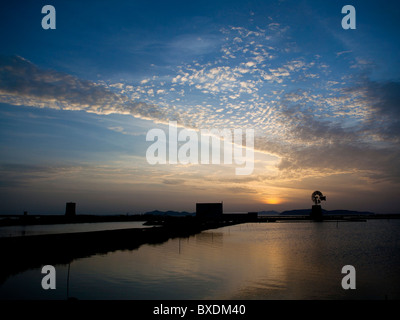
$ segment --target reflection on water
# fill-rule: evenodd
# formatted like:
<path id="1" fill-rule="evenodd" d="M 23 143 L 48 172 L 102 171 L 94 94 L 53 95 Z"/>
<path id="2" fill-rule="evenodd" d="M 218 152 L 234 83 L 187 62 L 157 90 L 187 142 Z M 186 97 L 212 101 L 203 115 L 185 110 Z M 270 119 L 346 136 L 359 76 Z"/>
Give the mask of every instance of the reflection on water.
<path id="1" fill-rule="evenodd" d="M 69 295 L 81 299 L 386 299 L 400 299 L 400 220 L 370 220 L 366 222 L 282 223 L 251 223 L 226 227 L 203 232 L 188 238 L 172 239 L 160 245 L 144 245 L 133 251 L 118 251 L 103 255 L 98 255 L 73 261 L 70 266 Z M 40 285 L 42 276 L 40 269 L 30 270 L 6 280 L 0 287 L 0 299 L 66 299 L 68 265 L 57 265 L 57 289 L 44 291 Z M 344 290 L 341 286 L 341 267 L 349 264 L 356 268 L 357 290 Z"/>
<path id="2" fill-rule="evenodd" d="M 1 226 L 0 229 L 0 237 L 5 237 L 24 236 L 44 234 L 68 233 L 110 230 L 124 229 L 133 228 L 140 228 L 149 227 L 143 225 L 144 221 L 132 221 L 130 222 L 110 222 L 88 223 L 73 223 L 61 224 L 39 225 L 31 225 Z"/>

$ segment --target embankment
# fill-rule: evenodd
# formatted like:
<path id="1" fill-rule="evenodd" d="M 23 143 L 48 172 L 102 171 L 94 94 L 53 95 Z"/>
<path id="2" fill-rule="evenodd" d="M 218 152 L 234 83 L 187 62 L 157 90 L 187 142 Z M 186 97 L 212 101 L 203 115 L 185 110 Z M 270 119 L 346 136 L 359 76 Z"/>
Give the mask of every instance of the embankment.
<path id="1" fill-rule="evenodd" d="M 2 283 L 10 276 L 33 268 L 37 268 L 48 264 L 53 265 L 70 263 L 76 259 L 90 256 L 96 254 L 104 254 L 118 250 L 134 250 L 145 244 L 159 244 L 164 242 L 171 238 L 182 237 L 186 237 L 200 232 L 204 230 L 222 227 L 228 225 L 235 224 L 235 222 L 202 222 L 195 219 L 176 219 L 160 226 L 149 228 L 127 229 L 59 234 L 40 235 L 16 237 L 0 238 L 0 247 L 2 260 L 2 264 L 0 274 L 0 283 Z"/>

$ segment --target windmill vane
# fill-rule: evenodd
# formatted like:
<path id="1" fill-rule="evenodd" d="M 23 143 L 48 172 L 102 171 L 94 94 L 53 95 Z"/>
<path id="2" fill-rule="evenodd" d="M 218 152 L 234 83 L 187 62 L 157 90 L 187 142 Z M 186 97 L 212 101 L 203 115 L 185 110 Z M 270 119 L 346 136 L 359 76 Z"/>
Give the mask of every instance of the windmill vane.
<path id="1" fill-rule="evenodd" d="M 326 201 L 326 196 L 323 195 L 322 192 L 318 191 L 314 191 L 312 194 L 311 199 L 315 204 L 315 205 L 319 205 L 321 202 L 322 201 Z"/>

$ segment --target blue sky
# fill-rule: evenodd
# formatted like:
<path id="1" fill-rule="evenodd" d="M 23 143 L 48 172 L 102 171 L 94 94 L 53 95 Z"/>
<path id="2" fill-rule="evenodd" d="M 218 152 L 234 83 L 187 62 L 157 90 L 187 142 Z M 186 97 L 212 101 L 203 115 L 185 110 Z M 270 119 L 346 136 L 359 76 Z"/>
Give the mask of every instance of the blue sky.
<path id="1" fill-rule="evenodd" d="M 320 189 L 327 197 L 326 208 L 398 212 L 400 108 L 399 55 L 400 5 L 394 1 L 169 1 L 17 1 L 0 6 L 0 127 L 1 213 L 63 213 L 66 201 L 77 202 L 78 213 L 138 213 L 156 209 L 194 211 L 196 202 L 223 201 L 227 211 L 280 210 L 310 207 L 310 193 Z M 146 133 L 153 128 L 167 130 L 168 121 L 177 121 L 181 128 L 255 129 L 255 166 L 252 175 L 239 177 L 230 165 L 150 165 L 146 160 L 146 151 L 150 144 L 146 139 Z M 341 27 L 342 7 L 350 3 L 356 8 L 356 30 L 345 30 Z M 56 8 L 56 30 L 43 30 L 41 8 L 48 3 Z"/>

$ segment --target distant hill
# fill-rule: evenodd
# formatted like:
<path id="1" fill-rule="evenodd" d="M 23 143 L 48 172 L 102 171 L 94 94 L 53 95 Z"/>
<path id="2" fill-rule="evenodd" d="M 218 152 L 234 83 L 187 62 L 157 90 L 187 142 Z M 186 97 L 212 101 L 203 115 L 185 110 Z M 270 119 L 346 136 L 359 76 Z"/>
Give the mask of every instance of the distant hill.
<path id="1" fill-rule="evenodd" d="M 322 209 L 323 214 L 330 215 L 373 215 L 376 213 L 364 211 L 341 210 L 326 210 Z M 309 215 L 311 211 L 311 209 L 298 209 L 296 210 L 290 210 L 281 212 L 280 215 Z"/>
<path id="2" fill-rule="evenodd" d="M 295 210 L 289 210 L 281 212 L 280 215 L 309 215 L 311 211 L 311 209 L 297 209 Z M 326 214 L 326 210 L 322 210 L 324 214 L 325 212 Z"/>
<path id="3" fill-rule="evenodd" d="M 264 215 L 267 216 L 276 215 L 280 215 L 281 213 L 277 211 L 271 210 L 273 211 L 259 211 L 258 214 L 260 216 Z"/>
<path id="4" fill-rule="evenodd" d="M 196 214 L 194 213 L 190 213 L 185 211 L 181 212 L 173 211 L 165 211 L 153 210 L 155 211 L 147 212 L 146 211 L 145 215 L 150 215 L 167 216 L 192 216 Z"/>
<path id="5" fill-rule="evenodd" d="M 289 210 L 281 212 L 275 211 L 274 210 L 268 211 L 259 211 L 257 216 L 262 216 L 285 215 L 309 215 L 311 211 L 311 207 L 310 209 L 303 209 Z M 195 216 L 195 212 L 188 212 L 184 211 L 180 212 L 176 211 L 170 211 L 172 210 L 167 211 L 153 210 L 155 211 L 146 212 L 145 215 L 164 216 Z M 351 215 L 374 215 L 375 213 L 370 212 L 366 212 L 346 210 L 326 210 L 322 209 L 323 214 L 328 215 L 346 215 L 344 216 Z"/>

